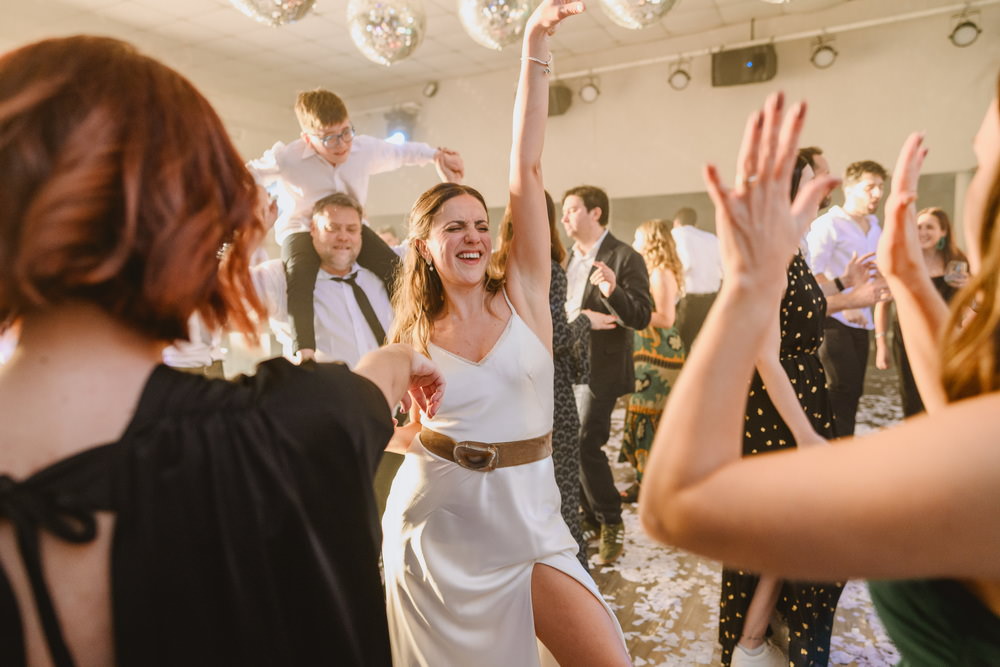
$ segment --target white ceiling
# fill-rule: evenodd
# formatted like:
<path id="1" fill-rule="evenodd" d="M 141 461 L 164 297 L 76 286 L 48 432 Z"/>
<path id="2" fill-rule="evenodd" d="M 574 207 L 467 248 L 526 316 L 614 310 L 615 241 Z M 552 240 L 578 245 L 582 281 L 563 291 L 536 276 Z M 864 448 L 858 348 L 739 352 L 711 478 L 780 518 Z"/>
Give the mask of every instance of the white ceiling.
<path id="1" fill-rule="evenodd" d="M 456 15 L 457 0 L 423 0 L 428 20 L 425 38 L 412 57 L 386 68 L 366 60 L 352 44 L 346 26 L 346 0 L 318 0 L 312 12 L 300 22 L 276 28 L 261 25 L 244 16 L 226 0 L 74 0 L 22 2 L 3 0 L 15 12 L 39 20 L 52 35 L 70 32 L 101 32 L 137 42 L 148 52 L 187 71 L 193 67 L 222 84 L 243 87 L 247 82 L 259 87 L 262 96 L 288 98 L 291 91 L 322 85 L 350 98 L 435 79 L 462 77 L 503 68 L 518 55 L 516 45 L 499 54 L 475 43 L 464 32 Z M 846 0 L 798 0 L 781 6 L 756 0 L 680 0 L 660 23 L 640 31 L 627 30 L 611 23 L 593 0 L 588 12 L 556 35 L 554 51 L 560 59 L 678 37 L 787 14 L 808 13 L 843 4 Z"/>
<path id="2" fill-rule="evenodd" d="M 348 99 L 420 85 L 427 81 L 465 77 L 510 67 L 519 54 L 516 45 L 500 53 L 483 48 L 466 35 L 456 15 L 457 0 L 422 0 L 427 14 L 426 36 L 413 56 L 387 68 L 366 60 L 352 44 L 346 28 L 346 0 L 318 0 L 313 11 L 300 22 L 276 28 L 256 23 L 222 0 L 1 0 L 4 27 L 0 27 L 0 47 L 6 48 L 40 37 L 85 32 L 111 35 L 131 41 L 148 53 L 167 62 L 200 83 L 266 104 L 293 99 L 295 91 L 321 86 L 334 90 Z M 555 35 L 553 51 L 559 63 L 594 68 L 593 62 L 627 61 L 632 53 L 648 52 L 653 43 L 663 44 L 664 53 L 676 53 L 749 39 L 751 18 L 758 21 L 758 37 L 826 27 L 833 21 L 847 23 L 856 19 L 890 15 L 906 10 L 948 5 L 940 0 L 791 0 L 786 4 L 773 4 L 759 0 L 681 0 L 659 23 L 637 32 L 614 25 L 598 7 L 598 0 L 589 0 L 588 12 Z"/>

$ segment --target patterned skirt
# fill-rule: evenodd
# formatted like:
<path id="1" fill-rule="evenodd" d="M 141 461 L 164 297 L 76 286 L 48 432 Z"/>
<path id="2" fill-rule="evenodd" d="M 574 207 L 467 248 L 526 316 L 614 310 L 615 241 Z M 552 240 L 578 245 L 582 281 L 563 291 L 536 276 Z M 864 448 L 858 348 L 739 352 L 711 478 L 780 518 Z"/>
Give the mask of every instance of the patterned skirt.
<path id="1" fill-rule="evenodd" d="M 636 479 L 640 484 L 658 423 L 670 391 L 685 361 L 685 350 L 677 328 L 673 327 L 668 329 L 650 326 L 634 333 L 634 347 L 635 391 L 628 399 L 621 452 L 622 459 L 630 462 L 636 468 Z"/>

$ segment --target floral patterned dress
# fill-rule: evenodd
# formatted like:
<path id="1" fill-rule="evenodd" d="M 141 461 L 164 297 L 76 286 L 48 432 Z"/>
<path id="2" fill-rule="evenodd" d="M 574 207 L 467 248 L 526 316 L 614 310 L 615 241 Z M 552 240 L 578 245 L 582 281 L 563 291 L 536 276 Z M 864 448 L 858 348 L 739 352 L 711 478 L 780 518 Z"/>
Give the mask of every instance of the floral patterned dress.
<path id="1" fill-rule="evenodd" d="M 628 399 L 621 452 L 621 456 L 636 468 L 636 482 L 640 484 L 656 430 L 670 391 L 685 361 L 685 350 L 677 327 L 662 328 L 651 325 L 642 330 L 634 332 L 634 349 L 635 391 Z"/>

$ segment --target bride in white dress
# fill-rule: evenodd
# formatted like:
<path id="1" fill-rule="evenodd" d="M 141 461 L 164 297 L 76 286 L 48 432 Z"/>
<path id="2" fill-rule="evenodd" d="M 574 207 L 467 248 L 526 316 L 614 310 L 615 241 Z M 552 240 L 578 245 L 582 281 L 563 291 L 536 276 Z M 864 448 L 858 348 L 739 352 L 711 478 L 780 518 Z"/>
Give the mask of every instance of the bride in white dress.
<path id="1" fill-rule="evenodd" d="M 581 2 L 544 0 L 527 22 L 515 108 L 509 197 L 515 231 L 504 276 L 487 272 L 492 246 L 485 202 L 479 193 L 466 186 L 443 183 L 422 194 L 411 211 L 409 248 L 396 292 L 393 341 L 407 342 L 430 355 L 448 382 L 437 413 L 398 431 L 396 439 L 413 441 L 396 477 L 383 520 L 383 559 L 394 664 L 441 667 L 528 666 L 540 664 L 539 641 L 561 665 L 630 665 L 621 630 L 594 583 L 576 559 L 577 546 L 561 516 L 551 457 L 553 402 L 552 326 L 548 297 L 551 266 L 549 233 L 540 165 L 548 100 L 549 36 L 561 20 L 584 10 Z"/>

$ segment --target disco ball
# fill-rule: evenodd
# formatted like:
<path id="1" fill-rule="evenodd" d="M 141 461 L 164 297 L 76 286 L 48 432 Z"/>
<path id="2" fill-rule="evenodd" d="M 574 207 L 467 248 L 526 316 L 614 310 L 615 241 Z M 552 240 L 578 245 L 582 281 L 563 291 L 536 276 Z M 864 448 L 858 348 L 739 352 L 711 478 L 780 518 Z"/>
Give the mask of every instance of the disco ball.
<path id="1" fill-rule="evenodd" d="M 303 18 L 314 5 L 315 0 L 230 0 L 233 6 L 249 17 L 259 22 L 275 27 L 294 22 Z"/>
<path id="2" fill-rule="evenodd" d="M 636 30 L 644 28 L 658 21 L 676 4 L 676 0 L 599 0 L 604 13 L 615 23 L 625 28 Z"/>
<path id="3" fill-rule="evenodd" d="M 425 31 L 426 19 L 421 0 L 350 0 L 347 9 L 347 21 L 352 40 L 361 53 L 371 61 L 387 66 L 411 56 L 422 41 Z"/>
<path id="4" fill-rule="evenodd" d="M 459 18 L 467 34 L 477 43 L 488 48 L 498 50 L 518 40 L 522 35 L 526 21 L 532 10 L 530 0 L 458 0 Z"/>

